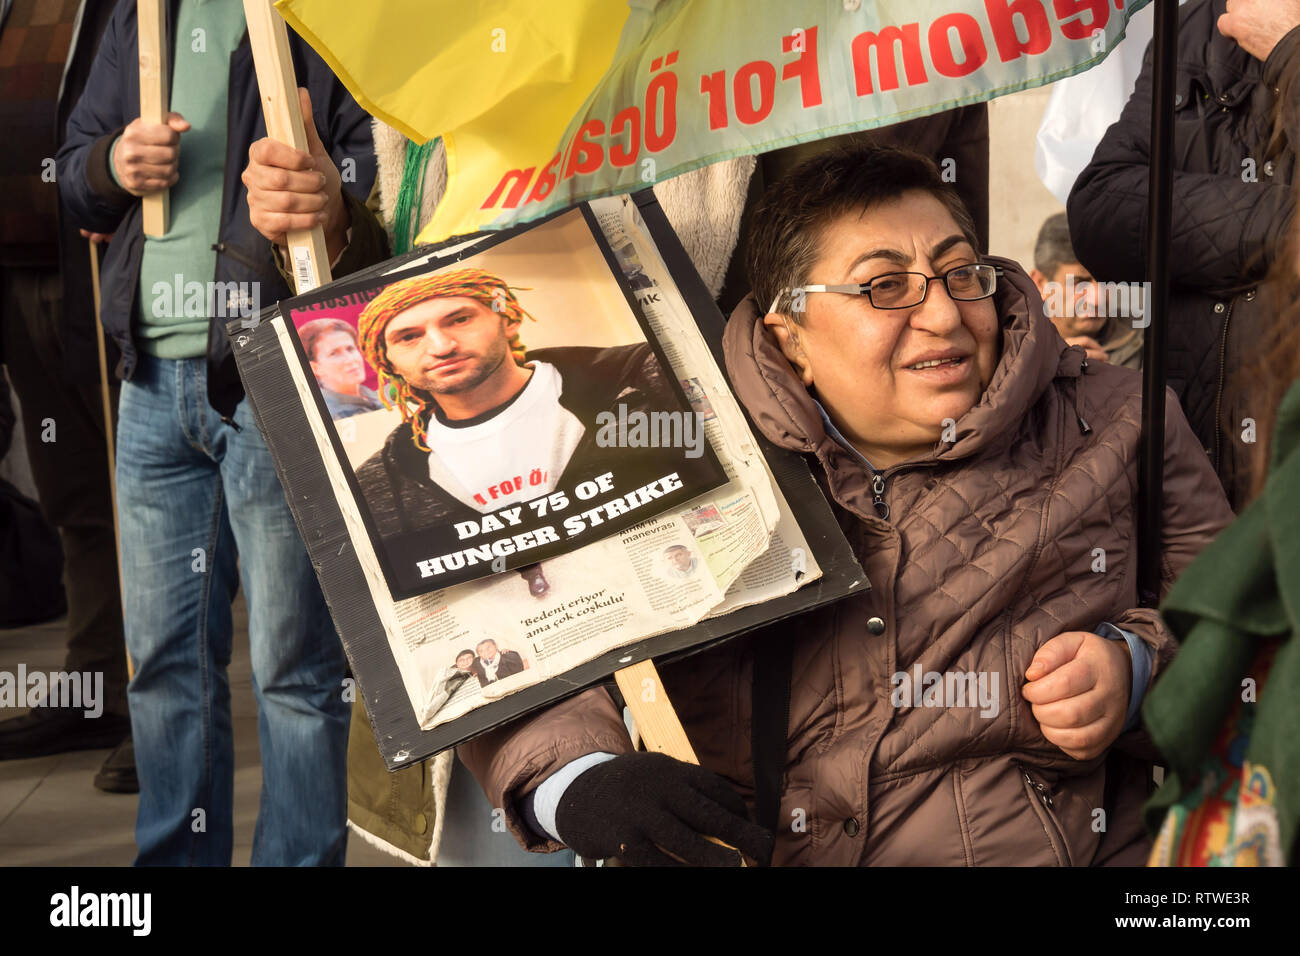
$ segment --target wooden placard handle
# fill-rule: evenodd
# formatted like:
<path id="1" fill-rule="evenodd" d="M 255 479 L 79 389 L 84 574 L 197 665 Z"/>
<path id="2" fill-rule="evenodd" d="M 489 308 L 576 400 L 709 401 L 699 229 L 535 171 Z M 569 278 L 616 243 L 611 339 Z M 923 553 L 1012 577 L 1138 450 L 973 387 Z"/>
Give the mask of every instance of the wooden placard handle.
<path id="1" fill-rule="evenodd" d="M 615 679 L 647 750 L 662 753 L 684 762 L 698 765 L 699 761 L 665 690 L 652 660 L 647 659 L 614 672 Z M 706 837 L 709 841 L 729 849 L 736 849 L 713 837 Z M 746 865 L 742 854 L 741 865 Z"/>
<path id="2" fill-rule="evenodd" d="M 146 122 L 162 124 L 168 111 L 169 101 L 169 78 L 166 15 L 166 0 L 137 0 L 138 57 L 140 98 L 140 118 Z M 157 238 L 165 235 L 169 228 L 169 190 L 164 190 L 142 197 L 143 232 L 146 236 Z"/>
<path id="3" fill-rule="evenodd" d="M 270 0 L 243 0 L 249 38 L 268 134 L 271 138 L 304 152 L 309 148 L 289 44 L 287 25 Z M 308 230 L 288 231 L 289 262 L 298 295 L 332 281 L 323 228 L 316 226 Z"/>

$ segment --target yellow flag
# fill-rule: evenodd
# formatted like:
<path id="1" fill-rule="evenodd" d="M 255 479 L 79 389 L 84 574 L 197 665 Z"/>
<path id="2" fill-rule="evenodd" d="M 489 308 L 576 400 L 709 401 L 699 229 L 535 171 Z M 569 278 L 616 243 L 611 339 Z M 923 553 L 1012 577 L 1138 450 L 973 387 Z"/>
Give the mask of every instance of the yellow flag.
<path id="1" fill-rule="evenodd" d="M 617 0 L 277 0 L 276 5 L 291 27 L 319 51 L 363 108 L 419 143 L 442 135 L 447 151 L 449 180 L 446 198 L 437 211 L 438 231 L 442 236 L 477 231 L 482 218 L 475 198 L 488 194 L 504 170 L 528 164 L 534 156 L 553 150 L 562 138 L 566 127 L 610 66 L 629 7 Z"/>

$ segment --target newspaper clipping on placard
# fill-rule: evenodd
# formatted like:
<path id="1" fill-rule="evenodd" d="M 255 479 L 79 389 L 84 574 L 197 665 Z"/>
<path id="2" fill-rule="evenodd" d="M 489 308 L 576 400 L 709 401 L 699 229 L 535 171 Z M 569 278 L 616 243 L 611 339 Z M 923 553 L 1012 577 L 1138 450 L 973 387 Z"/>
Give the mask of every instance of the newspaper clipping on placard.
<path id="1" fill-rule="evenodd" d="M 286 353 L 300 356 L 288 362 L 415 715 L 425 730 L 450 722 L 485 703 L 558 676 L 611 650 L 793 591 L 821 574 L 722 375 L 635 208 L 624 196 L 591 203 L 533 227 L 469 242 L 402 266 L 385 280 L 452 273 L 491 262 L 496 275 L 512 274 L 512 242 L 534 259 L 532 275 L 572 275 L 575 250 L 598 253 L 619 271 L 622 288 L 632 296 L 639 332 L 599 348 L 639 344 L 667 364 L 662 371 L 681 407 L 661 403 L 639 418 L 615 402 L 599 408 L 605 415 L 577 421 L 569 441 L 610 463 L 583 476 L 595 502 L 613 501 L 600 477 L 652 447 L 652 412 L 681 414 L 666 442 L 674 466 L 713 462 L 717 478 L 695 476 L 708 489 L 689 497 L 659 495 L 634 508 L 640 484 L 619 494 L 634 521 L 608 522 L 613 531 L 531 562 L 484 561 L 491 573 L 396 601 L 380 553 L 384 543 L 355 476 L 374 462 L 397 439 L 413 489 L 431 487 L 471 512 L 481 535 L 486 515 L 502 521 L 495 540 L 511 536 L 510 508 L 536 512 L 535 501 L 554 502 L 550 488 L 530 497 L 528 483 L 497 481 L 499 498 L 441 462 L 427 438 L 433 426 L 454 434 L 465 406 L 427 408 L 440 372 L 455 381 L 487 346 L 440 342 L 455 337 L 455 323 L 475 324 L 444 299 L 413 318 L 389 307 L 386 328 L 398 324 L 395 352 L 404 326 L 423 336 L 427 358 L 390 364 L 386 376 L 375 333 L 342 316 L 343 327 L 302 329 L 322 317 L 293 299 L 273 322 Z M 469 427 L 490 424 L 525 399 L 554 338 L 509 353 L 533 372 L 517 396 L 503 390 L 503 406 Z M 566 508 L 556 507 L 555 523 L 591 510 L 572 484 Z M 423 389 L 394 390 L 391 370 L 410 369 Z M 545 392 L 564 411 L 567 379 Z M 541 314 L 522 282 L 512 294 Z M 522 327 L 533 340 L 544 324 L 539 317 Z M 578 285 L 604 282 L 594 265 L 591 277 L 574 279 Z M 591 302 L 580 289 L 569 289 L 568 302 Z M 607 305 L 590 309 L 607 319 L 619 310 Z M 561 461 L 541 470 L 562 476 L 567 465 Z M 354 302 L 356 316 L 379 297 Z M 426 442 L 414 446 L 421 425 Z"/>

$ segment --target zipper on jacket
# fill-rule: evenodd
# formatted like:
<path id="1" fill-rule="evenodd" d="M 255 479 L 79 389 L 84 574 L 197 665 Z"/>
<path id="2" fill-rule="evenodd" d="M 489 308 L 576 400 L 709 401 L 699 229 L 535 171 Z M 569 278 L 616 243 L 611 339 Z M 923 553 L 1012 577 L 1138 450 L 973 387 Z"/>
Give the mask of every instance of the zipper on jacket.
<path id="1" fill-rule="evenodd" d="M 1028 772 L 1023 765 L 1017 762 L 1016 767 L 1021 770 L 1022 776 L 1028 788 L 1028 798 L 1032 807 L 1033 797 L 1037 797 L 1043 808 L 1042 815 L 1049 842 L 1061 866 L 1074 866 L 1074 860 L 1063 828 L 1054 811 L 1054 803 L 1049 789 L 1044 785 L 1036 781 Z"/>
<path id="2" fill-rule="evenodd" d="M 1025 780 L 1035 792 L 1038 798 L 1045 808 L 1053 808 L 1054 804 L 1050 793 L 1044 785 L 1036 781 L 1026 772 L 1022 772 Z"/>
<path id="3" fill-rule="evenodd" d="M 1235 295 L 1227 307 L 1220 342 L 1218 372 L 1218 379 L 1215 400 L 1214 424 L 1215 446 L 1213 463 L 1216 470 L 1222 468 L 1221 451 L 1222 427 L 1221 423 L 1222 401 L 1225 379 L 1226 346 L 1230 321 L 1236 301 Z"/>
<path id="4" fill-rule="evenodd" d="M 873 495 L 872 504 L 880 518 L 887 521 L 890 516 L 890 507 L 883 497 L 886 490 L 886 477 L 881 473 L 872 471 L 872 487 Z"/>
<path id="5" fill-rule="evenodd" d="M 887 490 L 887 482 L 900 472 L 905 470 L 926 467 L 933 467 L 939 463 L 935 461 L 914 462 L 904 463 L 877 472 L 868 462 L 865 466 L 871 474 L 872 498 L 873 507 L 880 519 L 889 521 L 892 509 L 884 497 Z"/>
<path id="6" fill-rule="evenodd" d="M 227 63 L 227 77 L 226 146 L 224 151 L 222 172 L 221 209 L 218 225 L 217 242 L 211 247 L 219 254 L 230 254 L 221 238 L 224 226 L 226 225 L 225 212 L 227 202 L 228 172 L 232 131 L 232 100 L 231 91 L 234 74 L 234 55 L 232 51 Z M 218 337 L 221 333 L 218 322 L 210 316 L 207 340 L 207 378 L 206 397 L 211 406 L 213 374 L 215 367 L 214 359 Z M 212 280 L 214 289 L 222 266 L 218 257 L 214 262 L 214 267 Z M 233 421 L 229 421 L 223 416 L 222 420 L 233 426 Z M 239 256 L 231 255 L 239 261 Z"/>
<path id="7" fill-rule="evenodd" d="M 211 249 L 221 255 L 227 256 L 238 262 L 256 273 L 260 273 L 264 266 L 255 262 L 240 253 L 233 247 L 223 241 L 219 241 L 211 245 Z"/>
<path id="8" fill-rule="evenodd" d="M 1080 396 L 1081 382 L 1088 369 L 1088 362 L 1086 357 L 1081 360 L 1080 373 L 1079 377 L 1074 380 L 1073 387 L 1074 410 L 1081 436 L 1091 434 L 1092 429 L 1080 412 Z"/>

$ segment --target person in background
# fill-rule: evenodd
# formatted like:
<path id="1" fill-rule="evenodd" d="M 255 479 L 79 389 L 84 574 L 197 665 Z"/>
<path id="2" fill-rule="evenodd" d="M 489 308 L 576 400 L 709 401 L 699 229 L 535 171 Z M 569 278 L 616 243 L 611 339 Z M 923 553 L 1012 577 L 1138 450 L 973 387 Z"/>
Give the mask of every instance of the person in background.
<path id="1" fill-rule="evenodd" d="M 78 709 L 39 707 L 22 716 L 0 721 L 0 760 L 30 758 L 67 751 L 113 748 L 93 779 L 96 788 L 130 794 L 138 790 L 127 703 L 127 666 L 103 408 L 87 240 L 59 202 L 59 187 L 51 164 L 64 135 L 66 121 L 86 82 L 97 46 L 114 5 L 111 0 L 6 0 L 0 8 L 0 100 L 6 119 L 5 201 L 0 209 L 0 355 L 20 401 L 28 457 L 44 516 L 60 531 L 67 610 L 65 672 L 103 674 L 104 711 L 97 719 L 86 719 Z M 114 383 L 109 404 L 117 404 Z"/>
<path id="2" fill-rule="evenodd" d="M 323 318 L 310 321 L 297 328 L 299 338 L 317 381 L 332 419 L 339 419 L 383 408 L 383 403 L 376 392 L 364 385 L 367 369 L 359 347 L 356 330 L 343 320 Z"/>
<path id="3" fill-rule="evenodd" d="M 350 712 L 343 691 L 347 663 L 310 561 L 234 367 L 225 323 L 291 294 L 268 243 L 249 221 L 250 187 L 240 175 L 266 128 L 241 4 L 224 0 L 180 0 L 168 7 L 172 28 L 170 112 L 161 124 L 140 119 L 136 3 L 120 2 L 114 10 L 57 158 L 58 178 L 71 221 L 91 231 L 114 234 L 102 271 L 102 319 L 122 352 L 117 477 L 127 643 L 136 670 L 128 692 L 141 792 L 136 827 L 138 865 L 229 865 L 232 859 L 234 758 L 227 667 L 231 658 L 232 602 L 241 584 L 248 605 L 250 650 L 262 761 L 262 792 L 251 858 L 255 865 L 342 865 L 346 846 L 345 750 Z M 387 242 L 363 210 L 375 171 L 368 119 L 325 63 L 292 33 L 289 40 L 310 152 L 284 147 L 270 192 L 283 193 L 323 232 L 335 276 L 383 255 Z M 144 236 L 141 198 L 170 189 L 170 226 L 160 237 Z M 207 292 L 196 308 L 170 290 L 196 286 Z"/>
<path id="4" fill-rule="evenodd" d="M 1178 657 L 1144 704 L 1144 721 L 1168 768 L 1164 784 L 1144 810 L 1155 840 L 1150 866 L 1274 866 L 1300 863 L 1300 679 L 1300 219 L 1299 215 L 1264 287 L 1265 305 L 1273 317 L 1240 373 L 1245 404 L 1258 419 L 1259 436 L 1251 471 L 1251 499 L 1236 522 L 1226 529 L 1182 575 L 1160 609 L 1180 645 Z M 1300 137 L 1300 58 L 1293 58 L 1280 76 L 1278 134 Z M 1300 187 L 1293 187 L 1291 204 L 1300 210 Z"/>
<path id="5" fill-rule="evenodd" d="M 1255 432 L 1245 420 L 1255 418 L 1231 384 L 1271 318 L 1262 307 L 1258 290 L 1294 214 L 1288 195 L 1296 158 L 1295 144 L 1276 126 L 1281 74 L 1300 52 L 1300 0 L 1190 0 L 1179 8 L 1174 107 L 1172 210 L 1169 257 L 1171 296 L 1166 318 L 1168 380 L 1236 509 L 1243 506 L 1250 488 L 1246 464 Z M 1110 127 L 1075 184 L 1067 206 L 1071 236 L 1081 262 L 1098 280 L 1140 284 L 1146 257 L 1148 183 L 1151 160 L 1152 51 L 1149 47 L 1133 92 L 1118 121 Z"/>
<path id="6" fill-rule="evenodd" d="M 1034 267 L 1029 273 L 1043 298 L 1045 311 L 1067 344 L 1083 347 L 1089 359 L 1137 369 L 1141 367 L 1142 351 L 1142 333 L 1133 323 L 1127 309 L 1110 310 L 1108 301 L 1089 272 L 1078 262 L 1071 243 L 1067 218 L 1063 212 L 1046 219 L 1039 232 L 1034 249 Z"/>

